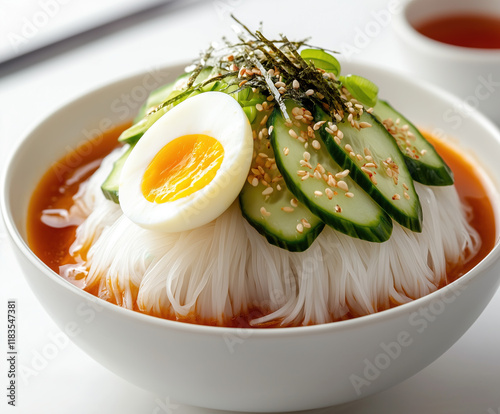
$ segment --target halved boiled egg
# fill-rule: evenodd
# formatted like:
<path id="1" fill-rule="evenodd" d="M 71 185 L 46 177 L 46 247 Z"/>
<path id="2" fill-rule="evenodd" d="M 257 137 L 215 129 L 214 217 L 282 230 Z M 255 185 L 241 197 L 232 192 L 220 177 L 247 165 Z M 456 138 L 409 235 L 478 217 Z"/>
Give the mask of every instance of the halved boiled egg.
<path id="1" fill-rule="evenodd" d="M 159 119 L 142 137 L 133 149 L 124 166 L 120 177 L 119 194 L 120 205 L 125 215 L 141 227 L 168 232 L 176 232 L 196 228 L 213 220 L 223 213 L 234 201 L 244 185 L 251 163 L 253 148 L 252 132 L 247 117 L 237 101 L 229 95 L 221 92 L 206 92 L 190 98 L 173 108 Z"/>

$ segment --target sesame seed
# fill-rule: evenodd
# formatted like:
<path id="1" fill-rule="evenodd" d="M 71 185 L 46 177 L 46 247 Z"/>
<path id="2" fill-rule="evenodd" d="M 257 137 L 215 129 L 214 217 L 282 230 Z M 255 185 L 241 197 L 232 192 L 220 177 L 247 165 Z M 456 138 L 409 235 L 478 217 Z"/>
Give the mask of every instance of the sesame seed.
<path id="1" fill-rule="evenodd" d="M 403 183 L 403 186 L 405 190 L 408 190 L 409 189 L 407 185 L 408 184 Z"/>
<path id="2" fill-rule="evenodd" d="M 359 161 L 362 161 L 363 160 L 363 156 L 361 154 L 357 154 L 356 157 Z"/>
<path id="3" fill-rule="evenodd" d="M 421 155 L 425 155 L 427 152 L 428 151 L 424 149 L 420 151 Z"/>
<path id="4" fill-rule="evenodd" d="M 308 179 L 310 175 L 309 174 L 308 172 L 307 174 L 302 177 L 301 180 L 304 181 Z"/>
<path id="5" fill-rule="evenodd" d="M 356 156 L 356 155 L 353 151 L 349 153 L 349 156 L 353 158 L 357 157 Z"/>
<path id="6" fill-rule="evenodd" d="M 294 208 L 293 207 L 285 206 L 280 209 L 283 211 L 289 213 L 294 211 Z"/>
<path id="7" fill-rule="evenodd" d="M 349 198 L 353 198 L 354 196 L 355 195 L 351 192 L 347 192 L 346 191 L 345 196 Z"/>
<path id="8" fill-rule="evenodd" d="M 339 213 L 343 212 L 342 211 L 341 207 L 337 204 L 335 207 L 335 212 Z"/>
<path id="9" fill-rule="evenodd" d="M 289 149 L 288 147 L 284 147 L 283 150 L 284 155 L 287 156 L 289 153 Z"/>
<path id="10" fill-rule="evenodd" d="M 341 172 L 335 174 L 335 176 L 338 180 L 340 178 L 344 178 L 349 174 L 350 170 L 348 169 L 346 169 Z"/>
<path id="11" fill-rule="evenodd" d="M 344 147 L 347 152 L 353 152 L 353 150 L 351 146 L 352 145 L 346 144 L 345 147 Z"/>
<path id="12" fill-rule="evenodd" d="M 296 80 L 293 80 L 292 85 L 294 89 L 298 89 L 300 87 L 300 83 Z"/>
<path id="13" fill-rule="evenodd" d="M 410 199 L 410 198 L 409 194 L 405 191 L 406 192 L 403 192 L 404 197 L 408 200 Z"/>
<path id="14" fill-rule="evenodd" d="M 276 88 L 281 88 L 286 86 L 287 85 L 283 82 L 280 81 L 275 83 Z"/>
<path id="15" fill-rule="evenodd" d="M 320 141 L 314 140 L 313 139 L 312 144 L 313 148 L 317 150 L 319 150 L 321 148 L 321 144 L 318 142 Z"/>
<path id="16" fill-rule="evenodd" d="M 297 133 L 292 129 L 291 128 L 288 132 L 291 137 L 297 139 L 298 137 Z"/>
<path id="17" fill-rule="evenodd" d="M 315 131 L 319 130 L 319 128 L 327 121 L 319 121 L 314 124 L 313 128 Z"/>
<path id="18" fill-rule="evenodd" d="M 346 182 L 341 180 L 337 181 L 337 187 L 345 191 L 348 191 L 348 186 Z"/>
<path id="19" fill-rule="evenodd" d="M 317 170 L 315 170 L 314 173 L 314 177 L 319 180 L 323 179 L 322 178 L 321 173 Z"/>
<path id="20" fill-rule="evenodd" d="M 306 171 L 302 170 L 298 170 L 297 173 L 297 175 L 302 177 L 307 175 L 308 173 Z"/>
<path id="21" fill-rule="evenodd" d="M 375 168 L 376 166 L 374 163 L 370 162 L 368 163 L 367 164 L 366 162 L 365 167 L 370 168 Z"/>
<path id="22" fill-rule="evenodd" d="M 371 107 L 367 109 L 366 112 L 370 113 L 370 114 L 375 110 Z"/>
<path id="23" fill-rule="evenodd" d="M 269 76 L 274 76 L 275 74 L 275 73 L 274 69 L 269 69 L 268 72 Z"/>
<path id="24" fill-rule="evenodd" d="M 363 129 L 364 128 L 368 128 L 373 126 L 370 123 L 366 122 L 360 122 L 359 125 L 359 127 Z"/>
<path id="25" fill-rule="evenodd" d="M 256 177 L 253 177 L 252 182 L 251 180 L 251 184 L 254 188 L 255 187 L 258 185 L 259 181 Z"/>
<path id="26" fill-rule="evenodd" d="M 300 223 L 298 224 L 297 224 L 296 228 L 297 232 L 302 233 L 303 233 L 304 228 L 302 224 Z"/>
<path id="27" fill-rule="evenodd" d="M 268 131 L 269 136 L 272 132 L 274 128 L 274 126 L 270 126 L 268 130 Z"/>
<path id="28" fill-rule="evenodd" d="M 263 192 L 262 190 L 262 195 L 269 195 L 273 192 L 273 188 L 271 187 L 267 187 Z"/>
<path id="29" fill-rule="evenodd" d="M 268 158 L 268 155 L 264 153 L 259 153 L 258 156 L 265 159 Z"/>
<path id="30" fill-rule="evenodd" d="M 324 174 L 326 170 L 325 169 L 322 165 L 323 164 L 318 163 L 317 166 L 317 168 L 321 174 Z"/>
<path id="31" fill-rule="evenodd" d="M 343 139 L 344 135 L 342 131 L 340 130 L 338 130 L 336 134 L 337 137 L 341 140 Z"/>
<path id="32" fill-rule="evenodd" d="M 327 132 L 332 135 L 334 134 L 334 131 L 327 127 L 325 127 L 326 132 Z"/>
<path id="33" fill-rule="evenodd" d="M 258 103 L 255 105 L 255 107 L 259 112 L 263 110 L 263 108 L 262 104 Z"/>
<path id="34" fill-rule="evenodd" d="M 312 89 L 308 89 L 305 93 L 306 96 L 310 96 L 314 94 L 314 90 Z"/>
<path id="35" fill-rule="evenodd" d="M 320 191 L 314 191 L 314 195 L 317 197 L 320 197 L 324 194 Z"/>
<path id="36" fill-rule="evenodd" d="M 279 192 L 280 190 L 281 192 L 282 188 L 279 183 L 278 185 L 277 183 L 276 188 Z"/>
<path id="37" fill-rule="evenodd" d="M 331 187 L 336 187 L 338 184 L 334 177 L 330 174 L 328 177 L 327 184 Z"/>
<path id="38" fill-rule="evenodd" d="M 244 85 L 246 82 L 247 84 L 247 80 L 244 80 L 240 82 L 238 86 L 240 87 Z"/>
<path id="39" fill-rule="evenodd" d="M 268 217 L 272 214 L 266 210 L 265 207 L 261 207 L 260 210 L 260 212 L 263 216 Z"/>
<path id="40" fill-rule="evenodd" d="M 330 188 L 326 188 L 325 191 L 325 193 L 330 200 L 333 198 L 333 192 Z"/>
<path id="41" fill-rule="evenodd" d="M 375 176 L 374 174 L 370 176 L 370 178 L 373 184 L 376 185 L 377 185 L 377 181 Z"/>
<path id="42" fill-rule="evenodd" d="M 400 195 L 396 193 L 396 195 L 395 193 L 392 197 L 393 200 L 400 200 Z"/>
<path id="43" fill-rule="evenodd" d="M 260 125 L 263 125 L 261 126 L 265 125 L 268 119 L 268 115 L 266 114 L 263 118 L 260 123 Z"/>
<path id="44" fill-rule="evenodd" d="M 268 102 L 269 101 L 273 101 L 274 100 L 274 96 L 272 95 L 271 95 L 266 98 Z"/>
<path id="45" fill-rule="evenodd" d="M 286 91 L 287 90 L 283 87 L 282 87 L 278 89 L 278 91 L 280 94 L 284 94 Z"/>
<path id="46" fill-rule="evenodd" d="M 334 137 L 334 141 L 335 141 L 337 145 L 340 145 L 341 141 L 341 139 L 337 136 Z"/>
<path id="47" fill-rule="evenodd" d="M 294 198 L 293 197 L 290 201 L 290 204 L 294 207 L 298 207 L 298 200 Z"/>
<path id="48" fill-rule="evenodd" d="M 303 154 L 303 156 L 304 160 L 309 161 L 310 159 L 310 153 L 306 151 Z"/>

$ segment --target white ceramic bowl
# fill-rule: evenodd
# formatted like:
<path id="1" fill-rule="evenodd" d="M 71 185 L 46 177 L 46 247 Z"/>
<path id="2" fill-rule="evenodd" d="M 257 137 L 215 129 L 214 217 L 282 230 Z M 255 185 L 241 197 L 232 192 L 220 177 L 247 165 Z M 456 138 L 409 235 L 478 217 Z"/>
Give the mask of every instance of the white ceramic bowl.
<path id="1" fill-rule="evenodd" d="M 479 49 L 460 47 L 439 42 L 426 37 L 415 30 L 415 26 L 436 18 L 458 14 L 465 14 L 469 13 L 500 17 L 500 2 L 488 0 L 410 0 L 405 3 L 401 12 L 396 15 L 394 25 L 400 45 L 400 54 L 408 69 L 417 78 L 424 79 L 450 91 L 460 97 L 462 101 L 456 101 L 451 112 L 447 115 L 450 119 L 455 116 L 466 117 L 475 115 L 474 109 L 478 109 L 500 124 L 500 77 L 498 69 L 500 65 L 500 50 L 494 49 Z"/>
<path id="2" fill-rule="evenodd" d="M 31 194 L 40 177 L 52 163 L 82 140 L 82 130 L 89 131 L 100 124 L 120 121 L 120 112 L 114 110 L 117 98 L 142 84 L 146 75 L 141 74 L 94 91 L 66 105 L 44 121 L 23 139 L 7 165 L 1 202 L 1 211 L 27 281 L 47 311 L 63 331 L 68 332 L 74 342 L 98 362 L 132 383 L 175 401 L 198 406 L 237 411 L 287 411 L 317 408 L 348 402 L 385 389 L 415 374 L 441 355 L 467 330 L 484 309 L 499 285 L 499 265 L 500 249 L 498 245 L 478 266 L 454 283 L 421 299 L 390 310 L 352 320 L 322 325 L 296 328 L 253 330 L 199 326 L 159 319 L 120 308 L 78 289 L 47 268 L 31 251 L 26 242 L 26 213 Z M 419 84 L 395 74 L 365 65 L 344 63 L 344 71 L 367 76 L 380 86 L 381 95 L 391 101 L 418 124 L 428 129 L 437 128 L 448 130 L 441 114 L 457 102 L 455 98 L 430 86 Z M 480 114 L 474 113 L 454 135 L 466 151 L 476 153 L 492 176 L 500 176 L 500 132 Z M 500 187 L 494 186 L 496 216 L 500 217 L 496 198 Z M 170 68 L 173 77 L 181 68 Z"/>

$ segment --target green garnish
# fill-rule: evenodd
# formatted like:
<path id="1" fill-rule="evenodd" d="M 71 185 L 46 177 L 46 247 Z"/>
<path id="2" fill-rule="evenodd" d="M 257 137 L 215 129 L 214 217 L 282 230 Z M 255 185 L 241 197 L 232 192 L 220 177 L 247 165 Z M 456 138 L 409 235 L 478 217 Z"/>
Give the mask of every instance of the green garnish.
<path id="1" fill-rule="evenodd" d="M 305 61 L 310 62 L 317 68 L 319 68 L 331 73 L 332 73 L 336 76 L 340 75 L 341 66 L 337 59 L 328 53 L 321 49 L 303 49 L 300 53 L 301 56 Z"/>
<path id="2" fill-rule="evenodd" d="M 339 77 L 340 82 L 346 87 L 352 96 L 362 103 L 368 107 L 373 107 L 377 102 L 378 91 L 379 87 L 369 80 L 363 77 L 356 75 L 349 74 L 349 75 Z"/>

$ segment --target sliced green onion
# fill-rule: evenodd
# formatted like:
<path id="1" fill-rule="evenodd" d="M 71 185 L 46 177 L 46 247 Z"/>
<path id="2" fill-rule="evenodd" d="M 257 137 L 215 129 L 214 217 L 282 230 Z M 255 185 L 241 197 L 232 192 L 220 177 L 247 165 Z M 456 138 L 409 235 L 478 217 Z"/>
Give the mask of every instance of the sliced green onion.
<path id="1" fill-rule="evenodd" d="M 323 50 L 319 49 L 305 49 L 300 52 L 301 57 L 306 61 L 311 62 L 318 68 L 322 69 L 328 72 L 333 73 L 336 77 L 340 72 L 341 68 L 340 64 L 337 59 L 328 53 Z"/>
<path id="2" fill-rule="evenodd" d="M 251 106 L 245 106 L 242 108 L 246 115 L 250 123 L 252 123 L 255 119 L 257 115 L 257 110 L 254 104 Z"/>
<path id="3" fill-rule="evenodd" d="M 356 99 L 366 106 L 371 107 L 375 106 L 377 99 L 379 87 L 366 78 L 356 75 L 350 75 L 345 76 L 340 76 L 339 79 L 342 83 L 353 96 Z"/>

